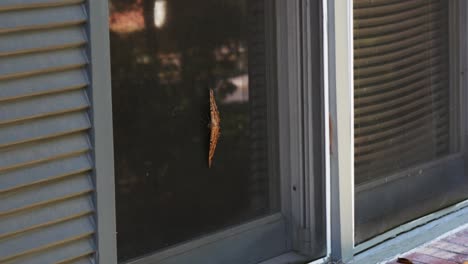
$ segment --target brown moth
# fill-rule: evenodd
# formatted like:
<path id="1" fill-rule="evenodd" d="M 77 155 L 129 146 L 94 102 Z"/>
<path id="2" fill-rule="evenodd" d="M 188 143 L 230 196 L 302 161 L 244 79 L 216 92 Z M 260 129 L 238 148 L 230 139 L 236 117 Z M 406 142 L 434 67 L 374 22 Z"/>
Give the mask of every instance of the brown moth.
<path id="1" fill-rule="evenodd" d="M 214 92 L 211 88 L 210 91 L 210 144 L 209 149 L 208 164 L 209 168 L 211 168 L 213 159 L 220 134 L 220 117 L 217 105 L 215 99 Z"/>

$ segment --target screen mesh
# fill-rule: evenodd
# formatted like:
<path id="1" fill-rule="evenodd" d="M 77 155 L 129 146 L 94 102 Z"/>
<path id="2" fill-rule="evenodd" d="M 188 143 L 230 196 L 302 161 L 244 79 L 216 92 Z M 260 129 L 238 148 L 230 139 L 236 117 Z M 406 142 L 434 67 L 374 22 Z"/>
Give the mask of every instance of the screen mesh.
<path id="1" fill-rule="evenodd" d="M 355 159 L 355 178 L 356 184 L 368 182 L 438 158 L 449 153 L 449 134 L 450 130 L 449 97 L 450 88 L 449 75 L 448 1 L 442 0 L 433 1 L 425 0 L 354 0 L 354 71 Z"/>

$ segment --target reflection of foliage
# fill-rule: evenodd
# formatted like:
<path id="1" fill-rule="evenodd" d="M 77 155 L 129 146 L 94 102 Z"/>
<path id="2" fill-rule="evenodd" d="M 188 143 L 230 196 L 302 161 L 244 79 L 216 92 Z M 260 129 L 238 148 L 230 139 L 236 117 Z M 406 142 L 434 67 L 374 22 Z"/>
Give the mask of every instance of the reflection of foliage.
<path id="1" fill-rule="evenodd" d="M 216 88 L 217 92 L 218 92 L 217 97 L 222 98 L 226 98 L 226 96 L 234 92 L 237 88 L 233 83 L 225 80 L 222 80 Z"/>
<path id="2" fill-rule="evenodd" d="M 226 79 L 241 73 L 238 66 L 240 45 L 245 42 L 245 36 L 241 29 L 245 28 L 245 15 L 245 1 L 229 0 L 210 0 L 202 1 L 170 0 L 168 4 L 168 21 L 163 29 L 157 30 L 153 27 L 124 36 L 111 33 L 112 49 L 112 66 L 115 122 L 138 127 L 137 131 L 127 131 L 122 134 L 122 141 L 146 139 L 145 131 L 151 131 L 152 122 L 158 122 L 162 136 L 173 137 L 179 132 L 171 130 L 176 127 L 188 127 L 181 130 L 180 138 L 184 138 L 185 131 L 207 121 L 189 117 L 190 123 L 183 115 L 187 113 L 199 113 L 206 119 L 209 115 L 202 113 L 207 109 L 204 98 L 208 98 L 208 89 L 216 87 L 218 100 L 235 91 L 236 87 Z M 154 0 L 111 0 L 114 10 L 125 10 L 125 8 L 133 8 L 137 5 L 144 5 L 146 10 Z M 179 62 L 161 64 L 162 54 L 174 54 Z M 216 50 L 225 49 L 229 50 L 224 58 L 216 58 Z M 148 115 L 147 124 L 141 123 L 135 116 Z M 145 21 L 152 21 L 151 12 L 144 12 Z M 135 139 L 135 133 L 141 134 Z M 143 99 L 140 94 L 146 94 Z M 168 115 L 173 119 L 167 120 Z M 198 141 L 204 139 L 192 139 Z M 128 142 L 129 145 L 135 142 Z"/>

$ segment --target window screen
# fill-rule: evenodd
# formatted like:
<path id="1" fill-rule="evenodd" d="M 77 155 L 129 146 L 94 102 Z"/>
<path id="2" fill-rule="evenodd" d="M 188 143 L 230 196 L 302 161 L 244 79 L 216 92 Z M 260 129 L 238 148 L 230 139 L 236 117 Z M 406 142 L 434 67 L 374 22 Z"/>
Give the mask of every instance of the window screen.
<path id="1" fill-rule="evenodd" d="M 268 95 L 277 88 L 266 86 L 266 32 L 264 0 L 110 0 L 110 31 L 116 188 L 118 261 L 126 261 L 159 251 L 277 212 L 279 195 L 275 185 L 277 181 L 269 162 L 272 151 L 270 134 L 267 109 L 276 107 L 267 102 Z M 216 103 L 219 114 L 218 144 L 213 143 L 213 114 Z"/>
<path id="2" fill-rule="evenodd" d="M 457 7 L 458 1 L 432 0 L 354 0 L 354 46 L 355 188 L 355 240 L 358 244 L 398 226 L 461 201 L 467 197 L 466 169 L 460 134 L 460 96 L 458 64 L 459 29 Z"/>
<path id="3" fill-rule="evenodd" d="M 450 153 L 450 111 L 449 98 L 450 92 L 449 71 L 448 1 L 440 0 L 435 1 L 421 0 L 408 1 L 398 0 L 354 0 L 354 70 L 355 136 L 355 183 L 359 184 L 397 173 L 405 169 L 431 161 Z"/>

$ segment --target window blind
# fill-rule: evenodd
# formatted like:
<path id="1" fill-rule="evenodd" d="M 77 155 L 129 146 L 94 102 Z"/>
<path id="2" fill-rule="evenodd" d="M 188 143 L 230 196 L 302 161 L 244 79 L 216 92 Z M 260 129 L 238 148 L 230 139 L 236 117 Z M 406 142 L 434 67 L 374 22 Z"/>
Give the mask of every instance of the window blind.
<path id="1" fill-rule="evenodd" d="M 390 175 L 411 167 L 437 159 L 449 152 L 450 129 L 449 96 L 450 89 L 449 76 L 448 1 L 440 0 L 433 1 L 429 0 L 354 0 L 354 78 L 355 152 L 355 182 L 359 184 Z"/>

